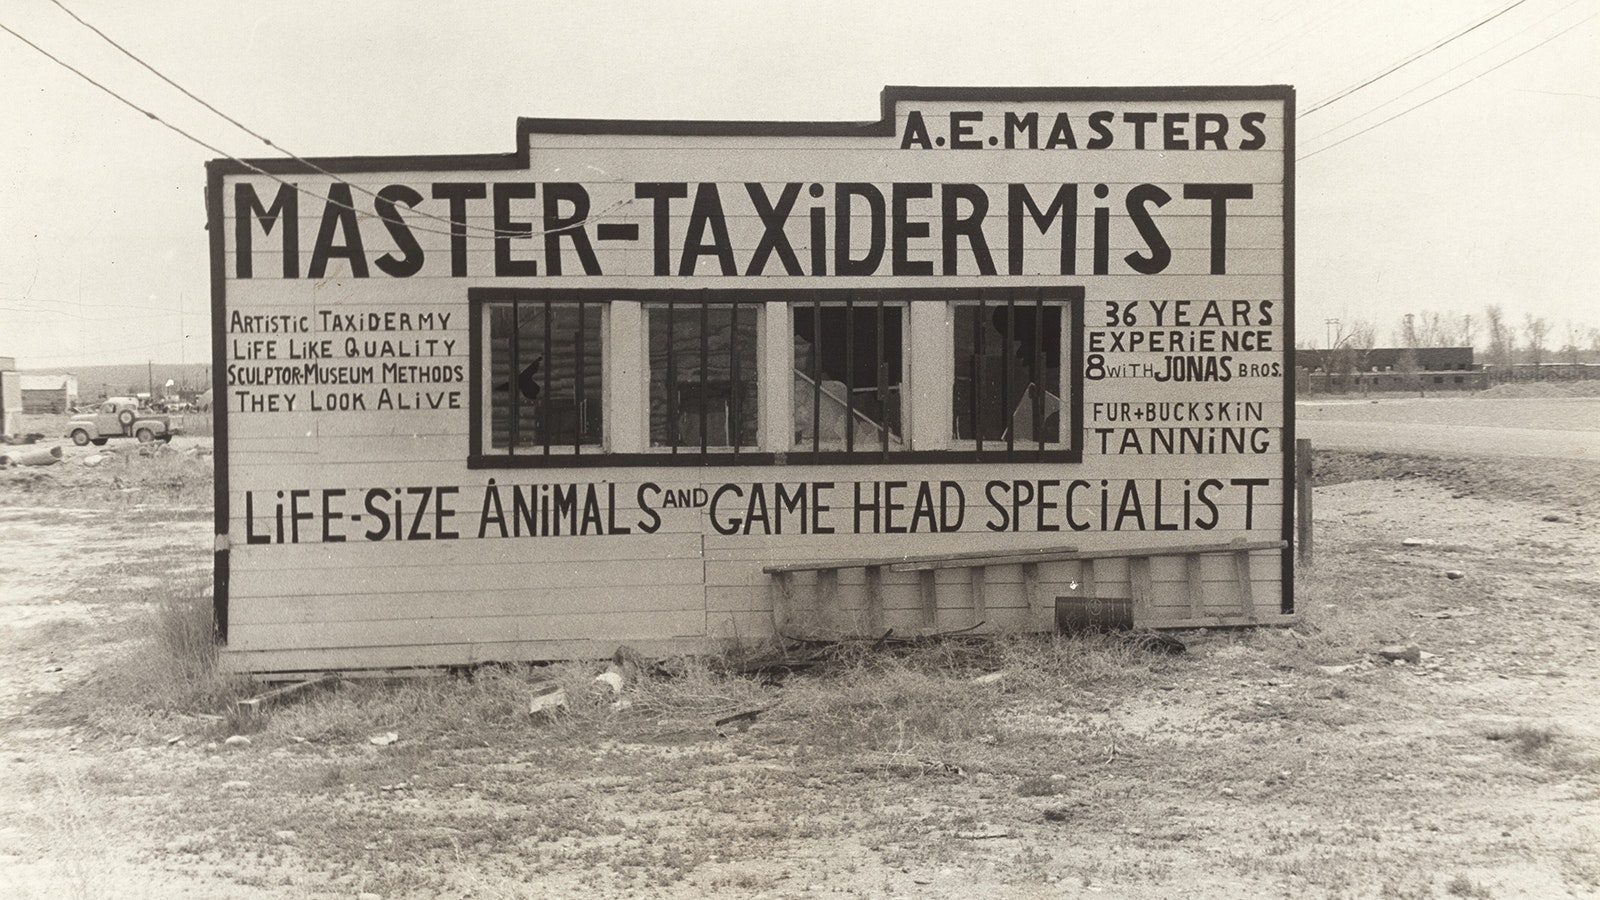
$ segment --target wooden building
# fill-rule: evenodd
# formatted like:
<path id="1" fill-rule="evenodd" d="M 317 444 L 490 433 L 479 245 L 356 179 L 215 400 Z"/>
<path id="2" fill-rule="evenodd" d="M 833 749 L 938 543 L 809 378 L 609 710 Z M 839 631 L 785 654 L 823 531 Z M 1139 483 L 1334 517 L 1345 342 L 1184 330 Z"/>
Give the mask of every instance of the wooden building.
<path id="1" fill-rule="evenodd" d="M 621 642 L 661 652 L 774 634 L 1050 628 L 1057 596 L 1125 602 L 1145 627 L 1287 621 L 1292 614 L 1293 91 L 1278 87 L 885 89 L 876 121 L 795 123 L 520 119 L 512 154 L 212 162 L 208 167 L 217 434 L 217 614 L 232 669 L 278 673 L 607 655 Z"/>
<path id="2" fill-rule="evenodd" d="M 30 414 L 64 414 L 78 404 L 78 385 L 76 376 L 71 374 L 25 374 L 20 377 L 23 408 Z"/>
<path id="3" fill-rule="evenodd" d="M 21 379 L 15 365 L 15 359 L 11 357 L 0 357 L 0 439 L 18 437 L 21 433 L 21 417 L 24 411 L 21 390 Z"/>

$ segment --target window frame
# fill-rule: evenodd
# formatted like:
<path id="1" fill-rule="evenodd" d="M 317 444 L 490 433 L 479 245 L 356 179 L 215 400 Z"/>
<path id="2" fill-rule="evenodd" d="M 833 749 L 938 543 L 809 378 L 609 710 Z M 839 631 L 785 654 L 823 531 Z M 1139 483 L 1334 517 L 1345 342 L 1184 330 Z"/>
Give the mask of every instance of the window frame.
<path id="1" fill-rule="evenodd" d="M 524 306 L 531 310 L 543 307 L 548 330 L 554 306 L 576 307 L 580 340 L 587 334 L 586 308 L 597 309 L 598 360 L 587 361 L 583 353 L 576 355 L 579 367 L 574 387 L 580 422 L 572 441 L 534 443 L 519 447 L 518 428 L 520 404 L 515 374 L 507 379 L 511 396 L 508 446 L 502 451 L 491 444 L 487 458 L 501 460 L 508 466 L 527 466 L 526 462 L 512 462 L 530 458 L 543 459 L 542 467 L 561 467 L 580 457 L 606 457 L 610 444 L 608 389 L 610 378 L 609 304 L 585 292 L 520 291 L 512 289 L 474 297 L 471 306 L 470 339 L 473 343 L 470 353 L 473 427 L 471 457 L 484 457 L 483 444 L 493 426 L 485 427 L 486 420 L 492 421 L 492 401 L 484 395 L 484 378 L 491 354 L 487 346 L 490 330 L 487 326 L 491 307 Z M 598 368 L 600 396 L 599 439 L 594 443 L 582 443 L 581 412 L 586 393 L 584 375 L 590 362 Z M 547 362 L 543 384 L 544 391 L 552 391 L 553 333 L 546 329 L 541 358 Z M 520 330 L 512 332 L 511 347 L 513 370 L 527 357 L 518 358 Z"/>
<path id="2" fill-rule="evenodd" d="M 1020 286 L 999 287 L 653 288 L 566 288 L 476 287 L 468 289 L 469 338 L 468 469 L 842 465 L 913 463 L 1081 462 L 1083 453 L 1083 385 L 1085 290 L 1082 285 Z M 770 372 L 766 340 L 758 337 L 756 365 L 758 396 L 767 401 L 758 408 L 758 447 L 753 449 L 649 448 L 648 421 L 645 425 L 645 449 L 617 452 L 612 439 L 625 408 L 614 402 L 604 404 L 600 447 L 576 453 L 533 453 L 485 452 L 485 426 L 490 406 L 486 381 L 487 306 L 509 302 L 582 303 L 602 308 L 600 359 L 603 389 L 609 402 L 613 391 L 634 388 L 616 383 L 619 366 L 629 359 L 648 363 L 648 327 L 638 331 L 639 347 L 613 347 L 612 303 L 638 303 L 642 324 L 647 306 L 672 302 L 735 302 L 756 307 L 757 335 L 768 333 L 774 324 L 761 318 L 767 303 L 783 303 L 790 318 L 797 307 L 847 300 L 856 306 L 897 305 L 905 309 L 901 391 L 902 439 L 910 449 L 805 450 L 771 445 L 766 420 L 776 412 L 768 407 L 772 390 L 791 392 L 795 360 L 790 322 L 782 327 L 789 336 L 782 368 L 788 379 L 780 386 L 762 384 Z M 954 352 L 954 305 L 981 301 L 989 305 L 1042 302 L 1063 304 L 1063 389 L 1069 392 L 1061 414 L 1062 443 L 1041 446 L 1015 442 L 1003 447 L 958 446 L 951 434 L 954 396 L 949 384 L 919 385 L 913 355 L 937 353 L 948 367 Z M 938 347 L 916 347 L 912 309 L 927 302 L 941 304 L 948 325 Z M 933 446 L 918 448 L 916 435 L 929 433 L 919 424 L 933 417 L 946 438 Z M 648 392 L 648 372 L 644 372 L 639 385 Z"/>
<path id="3" fill-rule="evenodd" d="M 1079 450 L 1078 443 L 1082 440 L 1081 399 L 1083 368 L 1079 344 L 1083 303 L 1049 295 L 1038 289 L 1000 289 L 975 292 L 973 297 L 957 298 L 948 304 L 952 334 L 948 347 L 953 368 L 949 418 L 951 447 L 963 452 L 971 452 L 985 460 L 1009 461 L 1015 459 L 1052 459 Z M 978 369 L 969 377 L 969 411 L 956 409 L 955 387 L 963 375 L 954 354 L 959 344 L 956 333 L 961 329 L 956 310 L 962 308 L 976 311 L 972 328 L 980 328 L 984 310 L 1005 309 L 1007 313 L 1006 341 L 1015 342 L 1014 331 L 1021 312 L 1023 319 L 1032 311 L 1036 324 L 1043 321 L 1042 309 L 1060 308 L 1059 383 L 1055 386 L 1067 397 L 1058 407 L 1058 437 L 1054 440 L 1018 439 L 1008 425 L 1006 437 L 985 439 L 978 422 L 984 412 L 979 391 L 984 360 L 977 360 Z M 956 437 L 953 427 L 964 411 L 970 413 L 975 433 L 971 438 Z M 1034 428 L 1044 420 L 1045 393 L 1036 391 L 1033 402 Z M 1029 366 L 1035 376 L 1044 368 L 1042 343 L 1037 343 Z M 1001 371 L 1002 398 L 1009 407 L 1010 369 Z M 983 335 L 975 335 L 974 347 L 984 346 Z M 1015 415 L 1007 411 L 1008 422 Z"/>
<path id="4" fill-rule="evenodd" d="M 821 399 L 824 393 L 820 376 L 820 356 L 814 353 L 810 372 L 801 372 L 793 351 L 794 336 L 793 325 L 801 316 L 810 316 L 814 336 L 820 336 L 822 328 L 822 309 L 844 309 L 847 320 L 861 313 L 875 313 L 878 334 L 867 351 L 858 350 L 854 330 L 846 328 L 845 339 L 847 365 L 853 368 L 858 352 L 871 352 L 878 360 L 877 370 L 881 371 L 887 348 L 882 327 L 884 310 L 895 309 L 899 314 L 902 343 L 909 340 L 912 328 L 912 297 L 886 297 L 886 291 L 841 290 L 808 292 L 806 299 L 791 299 L 786 302 L 791 326 L 790 354 L 785 371 L 789 373 L 788 382 L 778 389 L 793 392 L 796 374 L 806 376 L 812 387 L 812 411 L 810 449 L 799 439 L 788 443 L 784 449 L 787 454 L 807 460 L 856 463 L 903 458 L 908 449 L 890 449 L 889 429 L 879 424 L 880 437 L 876 445 L 866 442 L 856 447 L 856 408 L 853 395 L 857 389 L 846 385 L 846 447 L 829 446 L 824 450 L 821 438 Z M 900 423 L 898 442 L 904 447 L 911 447 L 911 423 L 917 411 L 910 409 L 909 393 L 912 388 L 911 355 L 903 344 L 900 350 L 899 385 Z"/>
<path id="5" fill-rule="evenodd" d="M 678 290 L 653 292 L 654 297 L 622 297 L 640 304 L 644 399 L 649 417 L 653 379 L 650 313 L 663 310 L 669 315 L 668 334 L 673 334 L 672 316 L 679 309 L 698 309 L 701 329 L 699 340 L 701 398 L 700 437 L 698 442 L 670 442 L 659 446 L 654 443 L 653 425 L 647 420 L 644 429 L 644 454 L 682 457 L 686 461 L 698 464 L 709 458 L 726 459 L 728 464 L 743 464 L 743 458 L 762 452 L 762 426 L 766 412 L 761 408 L 762 394 L 760 382 L 762 370 L 765 298 L 755 291 Z M 709 312 L 715 308 L 726 308 L 729 312 L 730 339 L 729 344 L 730 434 L 746 423 L 738 411 L 744 400 L 750 399 L 741 388 L 739 381 L 742 371 L 736 338 L 743 316 L 748 315 L 753 334 L 754 358 L 749 364 L 754 380 L 750 388 L 754 395 L 754 445 L 741 445 L 735 433 L 732 445 L 710 444 L 705 411 L 706 364 L 709 360 Z M 680 411 L 669 385 L 675 382 L 676 358 L 669 354 L 665 374 L 668 385 L 668 428 Z"/>

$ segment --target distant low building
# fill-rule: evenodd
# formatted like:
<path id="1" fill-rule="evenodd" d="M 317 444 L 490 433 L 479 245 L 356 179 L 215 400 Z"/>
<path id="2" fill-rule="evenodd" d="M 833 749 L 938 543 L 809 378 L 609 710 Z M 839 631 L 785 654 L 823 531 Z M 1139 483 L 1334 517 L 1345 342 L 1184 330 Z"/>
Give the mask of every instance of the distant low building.
<path id="1" fill-rule="evenodd" d="M 70 374 L 21 375 L 21 401 L 24 412 L 31 414 L 58 414 L 66 412 L 78 403 L 78 385 L 77 376 Z"/>
<path id="2" fill-rule="evenodd" d="M 16 437 L 22 432 L 20 418 L 24 410 L 21 389 L 21 376 L 15 369 L 15 359 L 11 357 L 0 357 L 0 437 Z"/>
<path id="3" fill-rule="evenodd" d="M 1300 382 L 1301 390 L 1316 392 L 1423 390 L 1481 390 L 1488 387 L 1488 377 L 1482 366 L 1474 362 L 1473 347 L 1421 348 L 1374 348 L 1364 349 L 1341 347 L 1330 350 L 1302 350 L 1296 355 L 1303 372 Z"/>

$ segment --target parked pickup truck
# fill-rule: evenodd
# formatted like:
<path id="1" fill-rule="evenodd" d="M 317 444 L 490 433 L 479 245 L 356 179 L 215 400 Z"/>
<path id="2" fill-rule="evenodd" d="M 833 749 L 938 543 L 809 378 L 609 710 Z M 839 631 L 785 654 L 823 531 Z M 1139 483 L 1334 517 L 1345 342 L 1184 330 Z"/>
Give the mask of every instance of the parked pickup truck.
<path id="1" fill-rule="evenodd" d="M 181 417 L 157 413 L 140 405 L 136 398 L 124 397 L 112 397 L 102 402 L 93 410 L 76 414 L 69 421 L 66 434 L 79 446 L 90 444 L 104 445 L 110 437 L 133 437 L 142 443 L 157 441 L 170 441 L 174 434 L 181 433 Z"/>

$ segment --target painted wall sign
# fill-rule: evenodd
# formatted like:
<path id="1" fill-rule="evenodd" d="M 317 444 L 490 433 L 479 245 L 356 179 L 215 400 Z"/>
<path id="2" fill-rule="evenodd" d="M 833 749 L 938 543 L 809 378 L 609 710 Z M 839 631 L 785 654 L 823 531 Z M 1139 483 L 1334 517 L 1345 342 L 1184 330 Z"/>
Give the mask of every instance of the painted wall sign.
<path id="1" fill-rule="evenodd" d="M 878 122 L 840 123 L 520 120 L 514 154 L 213 163 L 208 167 L 219 441 L 217 595 L 230 666 L 253 671 L 437 665 L 608 652 L 619 641 L 677 646 L 771 633 L 778 598 L 765 567 L 1073 546 L 1099 556 L 1091 587 L 1108 596 L 1139 592 L 1149 625 L 1280 619 L 1293 611 L 1290 554 L 1262 543 L 1289 540 L 1292 471 L 1293 91 L 1283 87 L 1114 89 L 887 88 Z M 1084 590 L 1085 562 L 1059 560 L 933 575 L 855 567 L 801 578 L 814 628 L 965 625 L 980 612 L 992 627 L 1036 627 L 1039 599 Z M 1186 559 L 1180 548 L 1242 541 L 1257 549 Z M 1131 563 L 1115 550 L 1175 548 Z"/>

